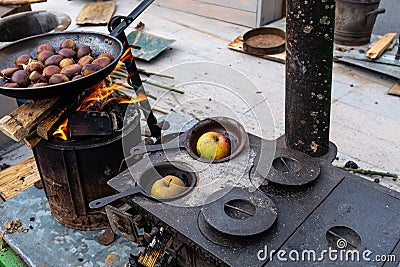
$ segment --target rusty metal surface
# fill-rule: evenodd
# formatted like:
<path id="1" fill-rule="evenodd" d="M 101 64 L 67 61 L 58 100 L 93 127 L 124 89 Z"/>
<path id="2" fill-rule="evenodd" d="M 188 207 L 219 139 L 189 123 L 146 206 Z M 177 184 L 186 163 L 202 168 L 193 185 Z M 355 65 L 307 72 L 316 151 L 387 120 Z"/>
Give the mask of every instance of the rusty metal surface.
<path id="1" fill-rule="evenodd" d="M 286 37 L 287 42 L 286 51 L 287 55 L 286 62 L 286 85 L 285 126 L 286 142 L 289 147 L 313 156 L 322 156 L 329 150 L 329 134 L 332 72 L 332 62 L 334 27 L 335 11 L 335 0 L 319 1 L 313 0 L 308 2 L 293 0 L 287 0 Z"/>
<path id="2" fill-rule="evenodd" d="M 243 48 L 247 53 L 258 55 L 277 54 L 285 51 L 285 33 L 282 29 L 267 27 L 253 29 L 247 32 L 243 35 Z"/>

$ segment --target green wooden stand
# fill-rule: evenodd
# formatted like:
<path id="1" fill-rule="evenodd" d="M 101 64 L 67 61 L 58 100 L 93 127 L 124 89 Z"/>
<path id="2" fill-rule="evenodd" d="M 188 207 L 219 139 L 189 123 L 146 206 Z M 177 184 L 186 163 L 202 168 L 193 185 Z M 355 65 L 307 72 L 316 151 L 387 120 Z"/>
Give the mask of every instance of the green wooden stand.
<path id="1" fill-rule="evenodd" d="M 22 267 L 26 266 L 23 262 L 17 255 L 10 247 L 6 245 L 7 251 L 3 252 L 0 252 L 0 267 Z M 2 244 L 2 243 L 1 239 L 0 242 L 0 248 Z"/>

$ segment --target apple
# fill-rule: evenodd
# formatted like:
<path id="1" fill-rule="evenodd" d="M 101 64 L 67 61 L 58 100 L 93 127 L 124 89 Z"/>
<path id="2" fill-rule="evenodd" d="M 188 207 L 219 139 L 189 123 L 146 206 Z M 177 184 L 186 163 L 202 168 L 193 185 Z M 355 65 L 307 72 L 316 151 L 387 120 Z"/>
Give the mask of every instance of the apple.
<path id="1" fill-rule="evenodd" d="M 209 160 L 218 160 L 226 157 L 230 155 L 230 144 L 229 139 L 222 134 L 214 131 L 210 131 L 205 133 L 201 135 L 197 142 L 196 147 L 197 152 L 200 157 Z"/>
<path id="2" fill-rule="evenodd" d="M 176 196 L 180 194 L 186 190 L 185 183 L 179 178 L 175 176 L 171 175 L 168 175 L 154 182 L 151 189 L 151 195 L 158 198 L 168 198 Z"/>

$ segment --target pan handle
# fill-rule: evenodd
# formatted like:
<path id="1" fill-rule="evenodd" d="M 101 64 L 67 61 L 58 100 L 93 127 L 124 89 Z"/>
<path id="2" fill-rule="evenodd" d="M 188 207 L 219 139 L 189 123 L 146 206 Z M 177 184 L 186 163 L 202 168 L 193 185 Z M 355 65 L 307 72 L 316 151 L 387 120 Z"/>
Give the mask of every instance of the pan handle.
<path id="1" fill-rule="evenodd" d="M 91 201 L 89 204 L 89 208 L 94 209 L 100 208 L 115 201 L 128 196 L 137 194 L 142 193 L 141 188 L 138 186 L 134 186 L 136 187 L 131 188 L 119 193 L 95 200 Z"/>
<path id="2" fill-rule="evenodd" d="M 170 142 L 165 144 L 145 145 L 141 145 L 131 148 L 130 152 L 131 156 L 135 156 L 140 155 L 151 152 L 155 152 L 160 151 L 174 149 L 182 148 L 185 146 L 180 142 L 178 143 L 174 142 Z"/>
<path id="3" fill-rule="evenodd" d="M 155 0 L 145 0 L 139 4 L 124 20 L 120 22 L 120 24 L 115 27 L 110 34 L 111 36 L 115 37 L 119 37 L 130 24 Z"/>

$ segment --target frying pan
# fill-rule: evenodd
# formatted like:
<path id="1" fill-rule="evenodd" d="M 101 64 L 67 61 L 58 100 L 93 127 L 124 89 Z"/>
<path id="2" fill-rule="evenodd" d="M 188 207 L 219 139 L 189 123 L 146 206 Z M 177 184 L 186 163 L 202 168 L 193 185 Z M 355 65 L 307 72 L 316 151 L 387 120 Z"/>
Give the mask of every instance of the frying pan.
<path id="1" fill-rule="evenodd" d="M 95 32 L 69 32 L 49 33 L 25 38 L 10 44 L 0 49 L 0 69 L 3 69 L 16 66 L 14 62 L 19 55 L 26 54 L 30 54 L 33 58 L 37 58 L 36 48 L 41 44 L 48 43 L 58 49 L 63 40 L 69 38 L 75 41 L 77 45 L 85 44 L 91 47 L 93 57 L 97 56 L 102 53 L 106 52 L 112 54 L 116 59 L 104 68 L 94 73 L 76 80 L 58 84 L 32 88 L 10 88 L 4 87 L 5 80 L 0 79 L 0 93 L 15 98 L 40 99 L 51 98 L 70 95 L 81 92 L 87 88 L 96 84 L 103 80 L 110 74 L 117 64 L 124 51 L 124 46 L 117 37 L 155 0 L 145 0 L 137 7 L 132 11 L 130 15 L 117 26 L 109 35 Z"/>
<path id="2" fill-rule="evenodd" d="M 130 151 L 131 156 L 135 156 L 150 152 L 153 152 L 171 149 L 184 148 L 190 156 L 199 161 L 216 163 L 228 161 L 239 154 L 245 146 L 247 139 L 247 135 L 243 126 L 235 120 L 227 117 L 214 117 L 205 119 L 197 123 L 187 131 L 178 136 L 178 142 L 174 142 L 172 141 L 165 144 L 158 144 L 145 146 L 141 145 L 132 148 Z M 202 158 L 197 154 L 196 147 L 197 142 L 202 134 L 212 131 L 221 133 L 229 139 L 231 148 L 230 155 L 227 157 L 212 161 Z"/>
<path id="3" fill-rule="evenodd" d="M 19 55 L 26 54 L 30 54 L 33 58 L 37 58 L 36 50 L 38 46 L 45 43 L 49 44 L 58 49 L 63 40 L 68 38 L 74 40 L 77 45 L 84 44 L 90 46 L 94 57 L 106 52 L 112 54 L 115 60 L 105 67 L 98 71 L 92 74 L 79 79 L 63 83 L 33 88 L 10 88 L 4 87 L 5 80 L 0 79 L 0 93 L 11 97 L 20 98 L 34 99 L 51 98 L 68 95 L 72 95 L 98 83 L 107 77 L 115 67 L 123 52 L 123 47 L 121 42 L 116 38 L 112 36 L 104 34 L 92 32 L 63 32 L 59 33 L 49 33 L 26 38 L 15 42 L 7 46 L 0 50 L 0 69 L 16 66 L 14 62 Z"/>
<path id="4" fill-rule="evenodd" d="M 186 163 L 174 161 L 162 161 L 164 162 L 159 162 L 148 168 L 142 173 L 137 181 L 135 186 L 117 194 L 94 200 L 89 203 L 89 207 L 93 209 L 102 207 L 112 202 L 128 196 L 138 195 L 142 195 L 154 201 L 171 201 L 182 197 L 190 192 L 195 186 L 198 180 L 197 171 L 188 164 Z M 167 198 L 157 198 L 151 195 L 150 194 L 152 186 L 155 181 L 169 175 L 173 175 L 179 178 L 184 182 L 187 189 L 181 193 L 175 196 Z"/>

